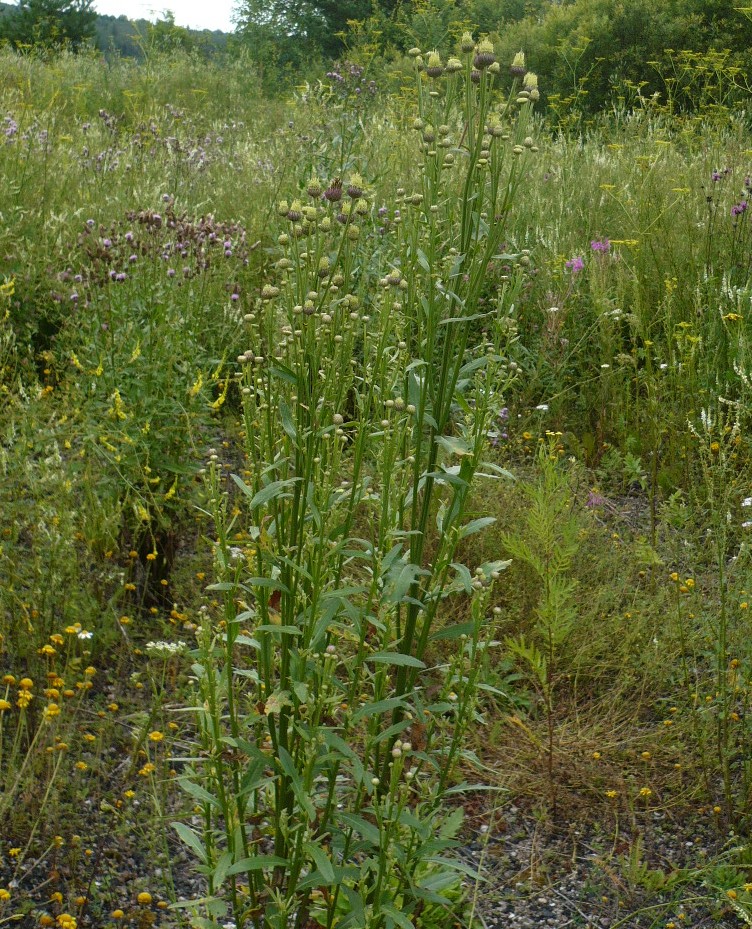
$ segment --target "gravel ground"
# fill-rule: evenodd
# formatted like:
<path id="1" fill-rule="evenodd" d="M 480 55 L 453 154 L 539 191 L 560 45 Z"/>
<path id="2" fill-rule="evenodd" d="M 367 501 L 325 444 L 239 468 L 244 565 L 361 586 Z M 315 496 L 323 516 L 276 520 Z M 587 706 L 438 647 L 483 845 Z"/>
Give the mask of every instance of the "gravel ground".
<path id="1" fill-rule="evenodd" d="M 486 881 L 479 886 L 475 916 L 486 929 L 533 929 L 577 927 L 584 929 L 670 929 L 712 927 L 731 929 L 745 924 L 725 899 L 724 889 L 713 890 L 702 882 L 712 868 L 699 869 L 722 854 L 724 841 L 709 824 L 671 819 L 660 813 L 642 815 L 635 832 L 608 835 L 600 829 L 569 824 L 555 826 L 543 823 L 512 805 L 500 814 L 491 830 L 481 831 L 460 851 L 466 862 L 481 869 Z"/>

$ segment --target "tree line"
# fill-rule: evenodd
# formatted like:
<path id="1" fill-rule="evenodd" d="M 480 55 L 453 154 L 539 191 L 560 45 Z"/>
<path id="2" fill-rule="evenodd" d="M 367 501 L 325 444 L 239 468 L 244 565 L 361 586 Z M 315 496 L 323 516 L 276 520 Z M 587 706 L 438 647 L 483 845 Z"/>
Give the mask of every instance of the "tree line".
<path id="1" fill-rule="evenodd" d="M 21 0 L 16 6 L 0 2 L 0 40 L 17 47 L 65 45 L 74 49 L 92 45 L 104 52 L 142 58 L 147 49 L 178 50 L 205 55 L 250 53 L 269 89 L 297 83 L 325 72 L 332 61 L 349 59 L 368 66 L 385 79 L 400 68 L 408 48 L 449 48 L 465 28 L 491 36 L 502 60 L 524 48 L 530 67 L 542 76 L 543 103 L 558 113 L 560 120 L 574 119 L 621 104 L 628 108 L 654 100 L 678 109 L 719 108 L 748 95 L 752 78 L 752 8 L 739 7 L 736 0 L 553 0 L 237 0 L 237 29 L 233 35 L 179 27 L 168 12 L 155 22 L 97 15 L 90 0 Z"/>
<path id="2" fill-rule="evenodd" d="M 48 48 L 63 47 L 79 50 L 84 47 L 93 47 L 106 54 L 113 54 L 139 59 L 143 58 L 148 48 L 175 49 L 209 55 L 225 51 L 229 35 L 221 31 L 193 30 L 176 25 L 173 14 L 165 11 L 155 23 L 142 19 L 132 20 L 125 16 L 100 15 L 93 8 L 93 0 L 20 0 L 18 4 L 0 3 L 0 44 L 5 43 L 17 48 L 40 47 Z"/>

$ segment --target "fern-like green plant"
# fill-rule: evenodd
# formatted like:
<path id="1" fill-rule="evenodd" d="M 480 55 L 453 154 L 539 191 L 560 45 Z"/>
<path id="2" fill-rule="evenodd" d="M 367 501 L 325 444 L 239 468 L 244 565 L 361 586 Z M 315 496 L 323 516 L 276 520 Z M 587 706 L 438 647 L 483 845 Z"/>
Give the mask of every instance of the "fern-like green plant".
<path id="1" fill-rule="evenodd" d="M 571 576 L 571 567 L 579 547 L 577 516 L 572 508 L 572 499 L 566 474 L 560 465 L 553 445 L 542 445 L 538 460 L 539 474 L 536 481 L 522 485 L 527 504 L 522 531 L 517 534 L 507 534 L 503 540 L 507 553 L 530 570 L 539 588 L 531 623 L 526 630 L 506 639 L 506 648 L 527 670 L 543 704 L 547 727 L 546 762 L 551 808 L 555 816 L 557 796 L 555 772 L 555 691 L 560 678 L 559 659 L 560 652 L 573 627 L 577 614 L 574 598 L 576 582 Z"/>

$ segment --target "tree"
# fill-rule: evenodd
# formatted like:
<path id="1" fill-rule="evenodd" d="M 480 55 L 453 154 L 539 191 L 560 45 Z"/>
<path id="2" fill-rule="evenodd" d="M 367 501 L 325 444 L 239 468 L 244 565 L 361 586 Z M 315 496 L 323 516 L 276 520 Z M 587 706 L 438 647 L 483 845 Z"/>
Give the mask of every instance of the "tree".
<path id="1" fill-rule="evenodd" d="M 282 46 L 287 45 L 322 55 L 327 58 L 336 58 L 344 47 L 343 37 L 348 31 L 350 23 L 356 21 L 362 22 L 375 15 L 388 19 L 399 6 L 399 0 L 293 0 L 241 0 L 238 10 L 238 31 L 251 39 L 272 37 Z"/>
<path id="2" fill-rule="evenodd" d="M 19 0 L 18 6 L 0 20 L 0 40 L 5 39 L 13 45 L 38 45 L 46 47 L 54 47 L 68 45 L 76 49 L 94 38 L 97 15 L 92 6 L 93 0 Z"/>

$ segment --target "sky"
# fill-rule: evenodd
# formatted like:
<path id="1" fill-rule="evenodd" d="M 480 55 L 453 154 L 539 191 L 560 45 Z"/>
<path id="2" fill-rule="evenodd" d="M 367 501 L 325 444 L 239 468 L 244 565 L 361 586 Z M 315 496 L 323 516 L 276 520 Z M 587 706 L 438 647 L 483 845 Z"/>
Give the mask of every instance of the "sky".
<path id="1" fill-rule="evenodd" d="M 231 14 L 238 0 L 95 0 L 94 7 L 98 13 L 118 16 L 125 15 L 130 19 L 142 18 L 155 20 L 163 10 L 171 10 L 174 14 L 176 23 L 182 26 L 200 29 L 220 30 L 228 32 L 235 30 L 231 20 Z"/>

